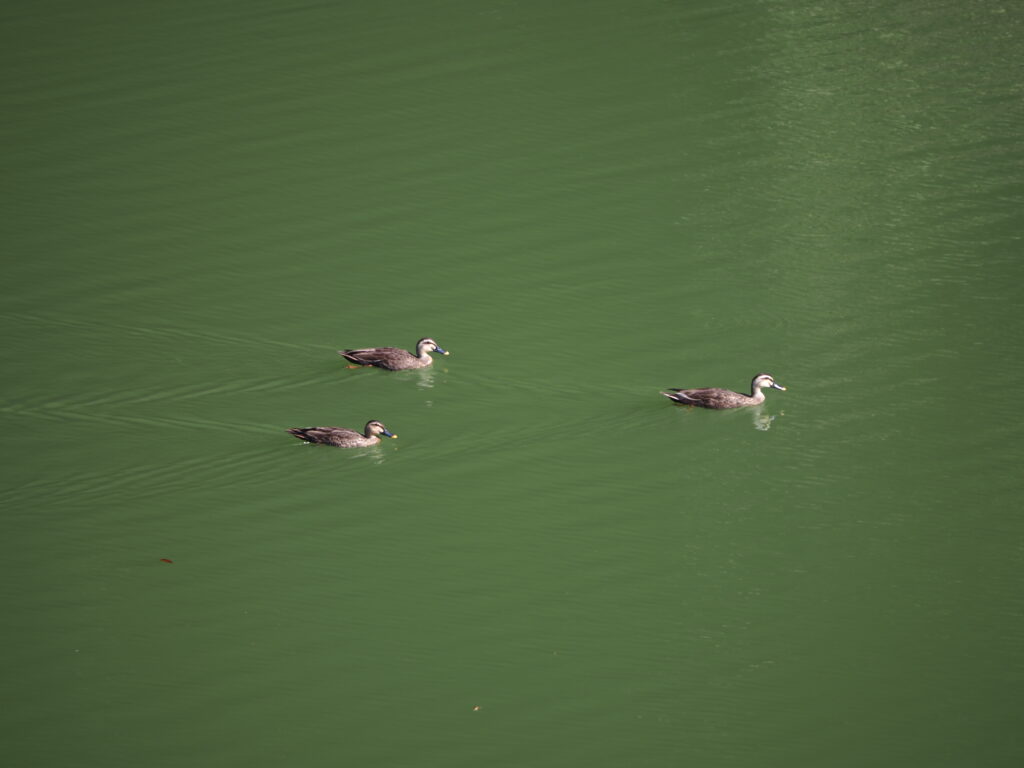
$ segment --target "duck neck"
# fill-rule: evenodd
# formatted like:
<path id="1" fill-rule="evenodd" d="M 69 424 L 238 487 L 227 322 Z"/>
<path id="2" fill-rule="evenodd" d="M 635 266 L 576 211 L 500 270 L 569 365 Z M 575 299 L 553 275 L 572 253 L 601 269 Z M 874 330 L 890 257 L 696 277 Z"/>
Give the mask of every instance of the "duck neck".
<path id="1" fill-rule="evenodd" d="M 426 362 L 431 360 L 429 352 L 425 349 L 425 345 L 419 345 L 416 350 L 417 354 L 417 358 L 422 362 Z"/>
<path id="2" fill-rule="evenodd" d="M 753 386 L 752 391 L 751 398 L 755 404 L 759 404 L 765 401 L 765 395 L 762 390 L 760 386 Z"/>

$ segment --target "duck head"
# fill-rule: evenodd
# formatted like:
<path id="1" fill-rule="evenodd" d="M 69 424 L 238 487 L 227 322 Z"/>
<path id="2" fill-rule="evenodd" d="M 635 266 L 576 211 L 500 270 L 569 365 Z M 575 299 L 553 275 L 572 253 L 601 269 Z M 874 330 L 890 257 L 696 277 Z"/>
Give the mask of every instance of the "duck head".
<path id="1" fill-rule="evenodd" d="M 752 380 L 752 392 L 756 392 L 758 389 L 768 387 L 780 390 L 785 391 L 786 387 L 776 383 L 774 379 L 770 374 L 764 373 L 760 373 Z"/>
<path id="2" fill-rule="evenodd" d="M 366 424 L 364 434 L 368 437 L 383 435 L 389 438 L 397 439 L 397 436 L 391 432 L 380 422 L 376 420 L 372 420 Z"/>
<path id="3" fill-rule="evenodd" d="M 443 355 L 448 355 L 449 353 L 438 345 L 432 338 L 422 338 L 417 343 L 417 353 L 420 357 L 425 353 L 436 351 Z"/>

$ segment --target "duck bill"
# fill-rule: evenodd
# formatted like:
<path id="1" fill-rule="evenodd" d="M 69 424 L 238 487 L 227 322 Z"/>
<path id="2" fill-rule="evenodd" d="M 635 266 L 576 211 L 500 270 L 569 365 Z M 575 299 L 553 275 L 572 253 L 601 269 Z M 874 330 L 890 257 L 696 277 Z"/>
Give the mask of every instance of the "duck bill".
<path id="1" fill-rule="evenodd" d="M 397 439 L 397 435 L 385 429 L 382 433 L 384 435 L 389 438 L 396 439 Z"/>
<path id="2" fill-rule="evenodd" d="M 446 356 L 450 354 L 450 353 L 442 348 L 438 347 L 436 347 L 436 351 Z"/>
<path id="3" fill-rule="evenodd" d="M 777 389 L 779 390 L 786 391 L 786 387 L 773 382 L 772 387 Z"/>

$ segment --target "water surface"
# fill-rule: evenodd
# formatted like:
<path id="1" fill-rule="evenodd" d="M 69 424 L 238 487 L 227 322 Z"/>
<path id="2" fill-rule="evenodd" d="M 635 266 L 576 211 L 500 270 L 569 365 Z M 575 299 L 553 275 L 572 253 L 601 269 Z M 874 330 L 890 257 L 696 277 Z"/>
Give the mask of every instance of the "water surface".
<path id="1" fill-rule="evenodd" d="M 121 3 L 13 3 L 4 13 L 8 76 L 3 87 L 7 269 L 0 310 L 4 323 L 2 588 L 5 601 L 5 744 L 18 765 L 567 766 L 1018 765 L 1022 635 L 1019 417 L 1013 404 L 1021 344 L 1022 12 L 993 2 L 594 2 L 383 3 L 370 7 L 217 1 L 141 8 Z M 719 413 L 674 407 L 657 393 L 666 386 L 744 387 L 762 369 L 788 387 L 758 408 Z M 335 349 L 378 344 L 412 347 L 425 334 L 453 352 L 426 371 L 347 370 Z M 282 430 L 323 424 L 355 427 L 381 418 L 400 438 L 361 452 L 305 447 Z"/>

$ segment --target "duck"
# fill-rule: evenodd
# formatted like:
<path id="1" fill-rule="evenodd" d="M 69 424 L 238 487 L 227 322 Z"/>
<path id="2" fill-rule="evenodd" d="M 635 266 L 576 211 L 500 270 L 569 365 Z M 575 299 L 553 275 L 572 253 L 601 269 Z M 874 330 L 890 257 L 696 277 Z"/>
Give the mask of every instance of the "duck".
<path id="1" fill-rule="evenodd" d="M 388 430 L 382 422 L 375 420 L 371 420 L 366 424 L 362 435 L 357 431 L 340 427 L 290 428 L 287 432 L 300 439 L 309 443 L 332 445 L 338 447 L 366 447 L 375 445 L 381 442 L 379 435 L 383 435 L 389 438 L 396 439 L 397 435 Z"/>
<path id="2" fill-rule="evenodd" d="M 450 353 L 443 349 L 432 338 L 422 338 L 417 342 L 415 354 L 399 348 L 387 347 L 339 350 L 338 354 L 358 366 L 374 366 L 388 370 L 400 370 L 422 368 L 432 365 L 433 359 L 429 353 L 436 352 L 446 356 Z"/>
<path id="3" fill-rule="evenodd" d="M 676 403 L 713 409 L 725 409 L 756 405 L 764 402 L 765 398 L 763 388 L 773 388 L 785 391 L 786 387 L 776 383 L 772 375 L 765 373 L 759 373 L 753 379 L 751 385 L 752 394 L 748 395 L 721 388 L 674 389 L 660 393 Z"/>

